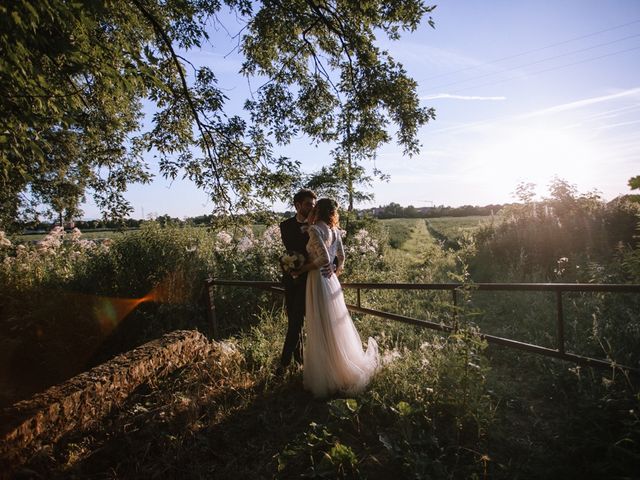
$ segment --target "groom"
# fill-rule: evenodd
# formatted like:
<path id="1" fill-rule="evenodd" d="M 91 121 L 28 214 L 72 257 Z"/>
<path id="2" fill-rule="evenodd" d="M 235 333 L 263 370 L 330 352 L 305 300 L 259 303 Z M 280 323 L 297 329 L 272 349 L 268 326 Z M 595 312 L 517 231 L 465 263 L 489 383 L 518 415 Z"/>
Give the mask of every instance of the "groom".
<path id="1" fill-rule="evenodd" d="M 306 287 L 307 273 L 303 273 L 295 279 L 287 273 L 283 273 L 283 279 L 285 294 L 285 302 L 288 321 L 288 327 L 279 366 L 276 373 L 282 374 L 291 361 L 292 357 L 295 362 L 302 364 L 302 330 L 305 312 Z M 293 196 L 293 200 L 296 215 L 280 223 L 281 238 L 286 249 L 302 253 L 307 260 L 306 245 L 309 239 L 307 217 L 315 205 L 317 197 L 313 191 L 308 189 L 302 189 Z"/>

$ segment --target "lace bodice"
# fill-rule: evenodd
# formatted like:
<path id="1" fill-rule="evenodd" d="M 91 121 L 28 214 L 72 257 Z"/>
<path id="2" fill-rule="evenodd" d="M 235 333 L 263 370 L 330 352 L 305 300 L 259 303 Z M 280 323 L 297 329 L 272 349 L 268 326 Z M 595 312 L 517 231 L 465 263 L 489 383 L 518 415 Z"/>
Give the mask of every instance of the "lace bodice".
<path id="1" fill-rule="evenodd" d="M 334 258 L 338 258 L 337 266 L 337 270 L 342 270 L 345 259 L 345 255 L 340 233 L 337 228 L 329 228 L 327 224 L 321 221 L 319 221 L 309 227 L 309 240 L 306 247 L 310 261 L 318 267 L 324 266 L 333 262 Z"/>

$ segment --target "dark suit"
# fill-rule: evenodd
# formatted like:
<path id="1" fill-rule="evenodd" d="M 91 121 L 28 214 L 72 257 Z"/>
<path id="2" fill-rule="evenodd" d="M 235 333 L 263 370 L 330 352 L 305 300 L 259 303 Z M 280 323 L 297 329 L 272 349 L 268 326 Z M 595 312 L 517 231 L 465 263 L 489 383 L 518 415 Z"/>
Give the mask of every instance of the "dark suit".
<path id="1" fill-rule="evenodd" d="M 288 327 L 281 358 L 281 365 L 286 366 L 290 363 L 292 357 L 297 363 L 302 363 L 302 330 L 304 321 L 305 309 L 307 272 L 294 279 L 288 274 L 283 274 L 283 281 L 285 292 L 285 302 L 288 320 Z M 308 233 L 306 231 L 307 224 L 298 222 L 295 216 L 280 223 L 281 238 L 286 249 L 298 252 L 307 257 L 306 245 L 309 239 Z"/>

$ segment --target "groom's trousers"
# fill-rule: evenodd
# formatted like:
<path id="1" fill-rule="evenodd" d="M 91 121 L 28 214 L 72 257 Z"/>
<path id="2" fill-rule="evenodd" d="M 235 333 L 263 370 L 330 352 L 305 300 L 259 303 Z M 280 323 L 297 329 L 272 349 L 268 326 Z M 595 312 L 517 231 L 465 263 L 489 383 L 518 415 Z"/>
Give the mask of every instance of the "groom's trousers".
<path id="1" fill-rule="evenodd" d="M 298 363 L 302 363 L 303 356 L 302 351 L 303 344 L 302 333 L 305 312 L 306 290 L 306 286 L 307 274 L 306 273 L 295 279 L 288 275 L 283 275 L 283 281 L 285 292 L 285 304 L 288 321 L 287 331 L 281 357 L 281 365 L 284 367 L 288 366 L 292 358 Z"/>

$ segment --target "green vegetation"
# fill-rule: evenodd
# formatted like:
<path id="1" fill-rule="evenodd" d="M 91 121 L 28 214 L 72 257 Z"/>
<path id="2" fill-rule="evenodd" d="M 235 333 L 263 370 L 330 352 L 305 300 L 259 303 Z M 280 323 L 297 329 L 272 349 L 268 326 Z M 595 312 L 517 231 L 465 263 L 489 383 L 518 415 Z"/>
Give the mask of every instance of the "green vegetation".
<path id="1" fill-rule="evenodd" d="M 136 230 L 125 230 L 121 231 L 108 229 L 101 229 L 97 230 L 82 230 L 82 238 L 89 240 L 114 239 L 121 235 L 125 235 Z M 31 233 L 27 234 L 17 235 L 13 237 L 16 242 L 38 242 L 44 239 L 48 236 L 48 233 Z"/>
<path id="2" fill-rule="evenodd" d="M 377 45 L 384 38 L 392 42 L 424 21 L 433 27 L 432 8 L 417 0 L 373 1 L 362 9 L 359 3 L 259 2 L 244 0 L 206 0 L 105 2 L 45 0 L 36 2 L 9 2 L 0 6 L 0 48 L 7 53 L 0 58 L 0 116 L 4 121 L 0 141 L 0 229 L 17 231 L 19 224 L 43 213 L 60 221 L 77 218 L 84 195 L 90 193 L 105 216 L 124 219 L 132 210 L 123 193 L 131 182 L 149 182 L 152 177 L 142 155 L 153 150 L 163 177 L 186 176 L 209 195 L 216 212 L 250 211 L 270 205 L 275 199 L 286 199 L 301 175 L 299 162 L 275 154 L 273 146 L 286 144 L 302 134 L 312 142 L 337 142 L 333 160 L 344 192 L 362 180 L 360 162 L 373 156 L 378 147 L 393 140 L 389 130 L 397 131 L 397 143 L 408 156 L 418 152 L 417 130 L 434 116 L 434 110 L 420 106 L 415 83 L 400 64 Z M 226 105 L 233 93 L 219 86 L 219 74 L 208 65 L 192 63 L 191 52 L 207 44 L 225 55 L 232 49 L 241 55 L 238 76 L 259 81 L 247 98 L 232 98 L 234 104 L 244 104 L 244 114 Z M 211 30 L 226 30 L 232 38 L 227 45 L 209 39 Z M 151 112 L 145 122 L 143 106 Z"/>
<path id="3" fill-rule="evenodd" d="M 546 266 L 516 271 L 510 252 L 516 227 L 539 240 L 521 244 L 520 266 L 532 266 L 542 255 L 528 249 L 560 248 L 543 242 L 571 238 L 560 230 L 553 237 L 530 205 L 488 223 L 478 219 L 438 219 L 440 233 L 455 236 L 455 249 L 431 237 L 424 219 L 351 220 L 345 242 L 348 258 L 344 281 L 401 282 L 465 282 L 455 312 L 448 292 L 363 291 L 364 306 L 460 327 L 450 335 L 362 315 L 353 316 L 363 339 L 373 335 L 380 345 L 384 365 L 367 391 L 355 398 L 314 399 L 302 390 L 302 372 L 292 368 L 283 379 L 273 376 L 286 324 L 280 296 L 269 293 L 229 287 L 216 288 L 216 305 L 224 347 L 211 356 L 137 392 L 124 406 L 90 432 L 74 434 L 52 448 L 50 457 L 35 456 L 26 467 L 54 478 L 73 476 L 145 476 L 293 478 L 304 475 L 323 478 L 634 478 L 640 456 L 640 392 L 637 378 L 619 370 L 595 369 L 486 344 L 478 335 L 480 331 L 553 347 L 555 298 L 539 293 L 473 291 L 473 282 L 508 273 L 508 281 L 548 280 Z M 2 297 L 4 304 L 1 337 L 4 364 L 20 373 L 3 377 L 4 402 L 30 394 L 19 382 L 33 377 L 32 391 L 170 329 L 190 327 L 210 331 L 200 300 L 204 277 L 277 280 L 277 257 L 281 249 L 276 226 L 230 233 L 201 228 L 162 226 L 152 222 L 105 245 L 94 245 L 53 232 L 43 247 L 19 247 L 3 238 Z M 640 362 L 639 295 L 571 294 L 564 299 L 568 350 L 639 366 Z M 576 240 L 568 257 L 577 263 L 555 262 L 555 279 L 571 281 L 589 274 L 594 281 L 637 282 L 640 264 L 637 245 L 631 244 L 595 261 L 602 236 L 591 235 L 591 244 Z M 114 325 L 96 323 L 89 298 L 125 299 L 151 297 Z M 611 228 L 607 243 L 634 235 L 621 228 L 633 206 L 597 209 Z M 568 203 L 573 217 L 587 208 L 575 194 L 554 205 L 554 216 Z M 558 228 L 577 228 L 575 223 L 563 221 Z M 69 358 L 86 359 L 70 367 Z"/>
<path id="4" fill-rule="evenodd" d="M 446 243 L 451 246 L 457 247 L 468 238 L 471 238 L 480 226 L 488 225 L 492 223 L 494 217 L 490 216 L 470 216 L 466 217 L 455 217 L 433 218 L 425 220 L 430 233 L 437 239 Z"/>

